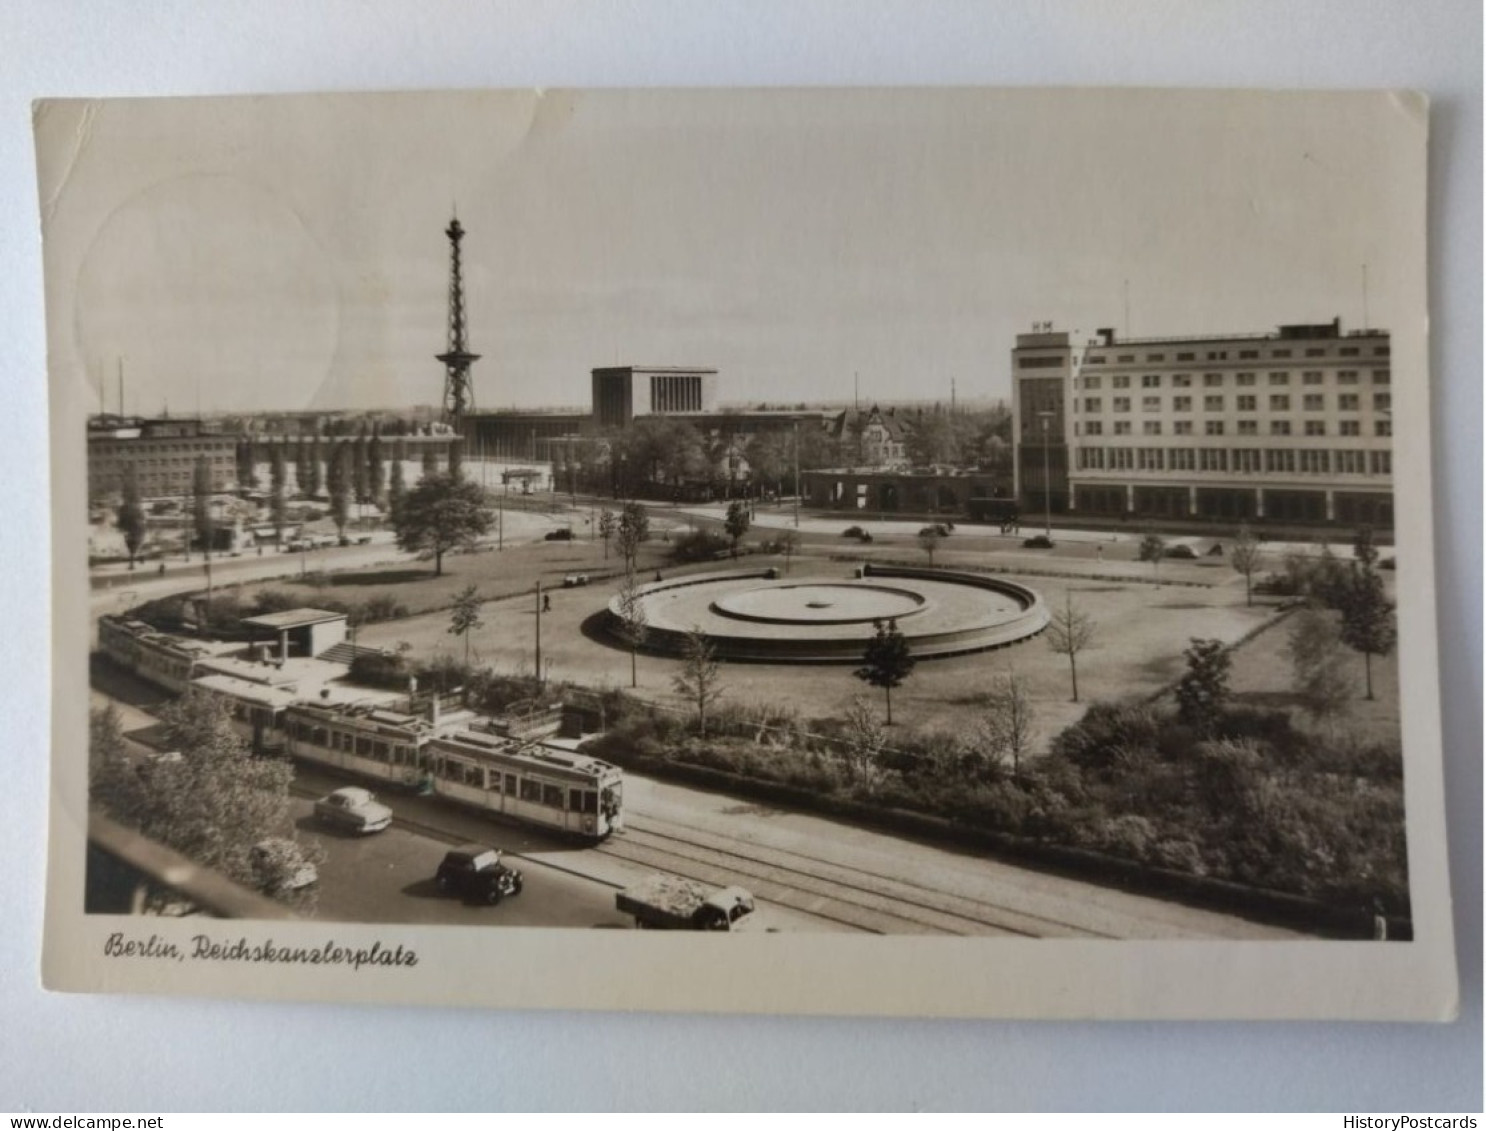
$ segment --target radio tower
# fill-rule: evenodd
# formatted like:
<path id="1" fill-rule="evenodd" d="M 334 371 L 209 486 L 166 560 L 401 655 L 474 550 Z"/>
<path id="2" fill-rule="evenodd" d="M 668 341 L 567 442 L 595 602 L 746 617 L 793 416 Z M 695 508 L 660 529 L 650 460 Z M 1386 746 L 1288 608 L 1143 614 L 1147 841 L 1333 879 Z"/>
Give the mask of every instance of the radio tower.
<path id="1" fill-rule="evenodd" d="M 449 291 L 449 306 L 448 351 L 436 356 L 447 367 L 443 405 L 444 418 L 459 432 L 466 412 L 473 408 L 474 399 L 470 367 L 481 356 L 467 351 L 465 335 L 465 312 L 461 270 L 460 244 L 464 231 L 455 215 L 445 233 L 450 242 L 451 260 Z"/>

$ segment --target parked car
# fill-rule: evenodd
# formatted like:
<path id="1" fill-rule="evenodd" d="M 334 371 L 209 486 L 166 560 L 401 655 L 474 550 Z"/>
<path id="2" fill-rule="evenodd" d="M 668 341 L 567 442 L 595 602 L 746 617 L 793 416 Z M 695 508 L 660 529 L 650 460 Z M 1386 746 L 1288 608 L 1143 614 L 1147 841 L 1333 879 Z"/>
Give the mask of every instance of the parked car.
<path id="1" fill-rule="evenodd" d="M 321 821 L 353 833 L 369 834 L 389 827 L 392 819 L 392 810 L 377 801 L 374 794 L 361 787 L 343 787 L 316 801 L 313 814 Z"/>
<path id="2" fill-rule="evenodd" d="M 587 586 L 590 582 L 589 575 L 583 574 L 565 575 L 562 583 L 564 588 L 569 588 Z"/>
<path id="3" fill-rule="evenodd" d="M 571 541 L 573 538 L 573 532 L 571 528 L 560 528 L 548 532 L 544 537 L 548 541 Z"/>
<path id="4" fill-rule="evenodd" d="M 441 891 L 453 893 L 494 905 L 507 896 L 519 895 L 524 887 L 522 872 L 502 864 L 502 854 L 498 849 L 476 844 L 467 844 L 447 852 L 436 873 L 436 883 Z"/>
<path id="5" fill-rule="evenodd" d="M 1195 550 L 1190 545 L 1179 543 L 1167 547 L 1164 552 L 1164 556 L 1170 559 L 1191 560 L 1197 557 Z"/>
<path id="6" fill-rule="evenodd" d="M 250 862 L 253 874 L 261 890 L 271 895 L 300 890 L 318 882 L 318 869 L 306 856 L 303 848 L 296 840 L 280 837 L 272 837 L 255 844 L 250 851 Z"/>

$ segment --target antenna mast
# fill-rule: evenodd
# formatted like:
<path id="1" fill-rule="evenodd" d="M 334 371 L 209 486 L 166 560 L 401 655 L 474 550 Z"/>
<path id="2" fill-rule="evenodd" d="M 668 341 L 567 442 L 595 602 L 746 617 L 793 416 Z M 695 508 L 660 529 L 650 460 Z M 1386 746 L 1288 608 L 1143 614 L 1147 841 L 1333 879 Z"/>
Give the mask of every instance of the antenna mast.
<path id="1" fill-rule="evenodd" d="M 465 306 L 462 285 L 460 242 L 465 234 L 456 215 L 445 232 L 450 244 L 451 261 L 449 287 L 448 350 L 435 358 L 447 366 L 443 403 L 444 418 L 459 432 L 464 415 L 473 407 L 474 400 L 470 367 L 480 356 L 468 351 L 466 341 Z"/>

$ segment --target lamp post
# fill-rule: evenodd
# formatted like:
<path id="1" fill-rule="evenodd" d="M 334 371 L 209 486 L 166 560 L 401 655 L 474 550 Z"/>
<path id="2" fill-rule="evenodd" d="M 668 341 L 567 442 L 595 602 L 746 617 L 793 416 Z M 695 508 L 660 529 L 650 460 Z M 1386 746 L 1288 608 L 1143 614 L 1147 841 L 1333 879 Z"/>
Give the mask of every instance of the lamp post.
<path id="1" fill-rule="evenodd" d="M 794 525 L 797 530 L 800 524 L 800 499 L 802 491 L 802 486 L 800 480 L 799 455 L 799 421 L 795 420 L 793 424 L 794 499 Z"/>
<path id="2" fill-rule="evenodd" d="M 1049 446 L 1050 426 L 1053 415 L 1052 411 L 1043 411 L 1036 413 L 1041 423 L 1042 444 L 1044 456 L 1045 533 L 1049 541 L 1051 537 L 1050 515 L 1051 511 L 1051 491 Z"/>

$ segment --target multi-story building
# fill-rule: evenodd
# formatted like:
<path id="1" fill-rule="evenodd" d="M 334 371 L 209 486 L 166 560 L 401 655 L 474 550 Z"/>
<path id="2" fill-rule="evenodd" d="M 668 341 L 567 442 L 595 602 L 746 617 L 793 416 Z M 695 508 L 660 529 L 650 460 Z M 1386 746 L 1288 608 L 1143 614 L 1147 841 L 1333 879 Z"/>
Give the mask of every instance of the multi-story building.
<path id="1" fill-rule="evenodd" d="M 1105 516 L 1392 525 L 1390 339 L 1380 330 L 1343 331 L 1339 318 L 1330 323 L 1285 325 L 1270 334 L 1121 339 L 1108 328 L 1081 346 L 1047 324 L 1019 337 L 1012 353 L 1016 489 L 1026 510 Z"/>
<path id="2" fill-rule="evenodd" d="M 88 434 L 88 480 L 90 500 L 99 500 L 122 492 L 126 467 L 133 466 L 142 497 L 180 496 L 192 491 L 194 469 L 199 458 L 207 461 L 214 491 L 232 491 L 236 481 L 236 436 L 211 431 L 203 422 L 193 419 L 122 420 L 118 418 L 102 418 L 90 423 Z"/>
<path id="3" fill-rule="evenodd" d="M 894 408 L 883 410 L 874 404 L 870 410 L 847 409 L 833 417 L 829 426 L 829 434 L 837 443 L 844 459 L 853 466 L 892 468 L 906 466 L 908 462 L 907 441 L 912 423 Z"/>
<path id="4" fill-rule="evenodd" d="M 594 420 L 598 428 L 624 427 L 636 416 L 655 414 L 669 415 L 711 413 L 717 408 L 716 390 L 717 370 L 705 368 L 648 367 L 625 366 L 594 369 L 592 373 L 592 403 Z"/>

